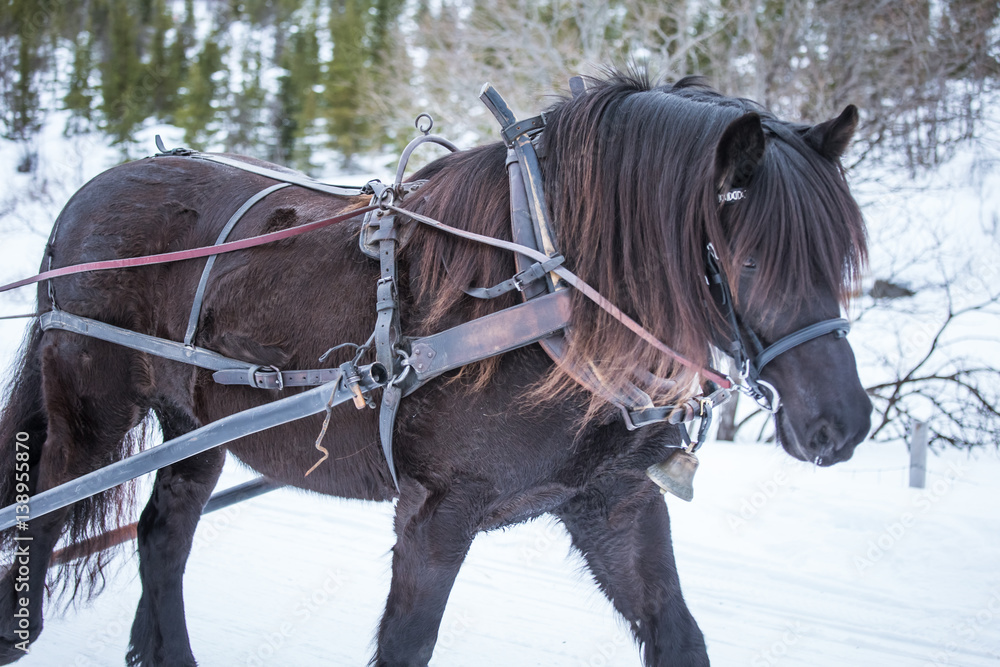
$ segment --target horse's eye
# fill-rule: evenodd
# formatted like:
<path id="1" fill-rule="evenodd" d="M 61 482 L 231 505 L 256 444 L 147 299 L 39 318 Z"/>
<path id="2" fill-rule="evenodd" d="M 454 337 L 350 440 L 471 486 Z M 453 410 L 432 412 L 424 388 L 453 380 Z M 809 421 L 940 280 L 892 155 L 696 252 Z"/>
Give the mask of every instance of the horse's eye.
<path id="1" fill-rule="evenodd" d="M 757 267 L 756 261 L 752 257 L 746 259 L 743 264 L 743 269 L 756 269 Z"/>

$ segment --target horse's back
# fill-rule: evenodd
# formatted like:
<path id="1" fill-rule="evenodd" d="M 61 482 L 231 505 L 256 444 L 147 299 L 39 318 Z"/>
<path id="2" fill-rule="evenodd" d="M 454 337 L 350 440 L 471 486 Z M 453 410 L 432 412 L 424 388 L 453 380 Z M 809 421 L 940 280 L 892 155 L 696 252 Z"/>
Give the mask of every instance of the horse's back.
<path id="1" fill-rule="evenodd" d="M 289 370 L 319 368 L 318 357 L 330 347 L 347 341 L 364 342 L 373 327 L 377 264 L 361 256 L 356 245 L 360 218 L 239 252 L 218 255 L 207 284 L 194 341 L 196 345 L 246 362 Z M 76 194 L 61 213 L 50 240 L 53 267 L 176 251 L 214 244 L 228 221 L 250 198 L 275 184 L 274 180 L 227 166 L 188 157 L 155 157 L 117 166 L 94 178 Z M 58 309 L 172 341 L 183 341 L 205 258 L 156 265 L 85 273 L 53 280 L 53 292 Z M 92 381 L 131 386 L 137 402 L 160 412 L 185 413 L 197 425 L 282 397 L 282 392 L 215 385 L 210 372 L 59 331 L 47 332 L 42 347 L 62 347 L 74 336 L 72 347 L 113 348 L 119 370 L 106 368 Z M 301 477 L 319 455 L 311 446 L 320 425 L 310 418 L 233 443 L 233 451 L 253 467 L 281 481 L 341 495 L 387 497 L 375 452 L 336 467 L 339 473 Z M 366 200 L 334 196 L 291 185 L 267 195 L 244 213 L 226 240 L 240 240 L 335 215 Z M 358 441 L 378 438 L 374 420 L 366 413 L 345 415 L 327 444 L 334 453 L 356 454 Z M 69 374 L 87 375 L 79 360 L 87 357 L 75 352 L 60 357 Z M 40 309 L 50 308 L 48 285 L 39 288 Z M 329 361 L 335 365 L 343 361 L 336 353 Z"/>

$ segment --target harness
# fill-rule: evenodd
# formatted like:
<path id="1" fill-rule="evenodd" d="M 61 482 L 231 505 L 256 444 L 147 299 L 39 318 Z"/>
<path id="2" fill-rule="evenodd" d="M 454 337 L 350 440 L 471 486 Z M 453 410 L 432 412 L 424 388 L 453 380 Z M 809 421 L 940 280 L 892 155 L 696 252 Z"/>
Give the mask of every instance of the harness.
<path id="1" fill-rule="evenodd" d="M 399 206 L 424 183 L 402 181 L 411 152 L 428 141 L 456 151 L 454 144 L 430 132 L 434 122 L 424 113 L 416 121 L 422 134 L 403 150 L 392 186 L 374 180 L 359 188 L 334 186 L 294 173 L 185 149 L 165 150 L 157 136 L 158 157 L 173 156 L 210 161 L 261 175 L 279 182 L 253 195 L 230 217 L 213 246 L 155 256 L 124 259 L 51 269 L 29 279 L 0 287 L 0 291 L 61 275 L 208 256 L 194 298 L 183 342 L 161 339 L 68 313 L 57 308 L 51 280 L 49 286 L 54 310 L 39 315 L 40 328 L 70 331 L 211 370 L 217 383 L 268 389 L 336 383 L 326 409 L 326 421 L 315 447 L 325 454 L 307 475 L 328 457 L 321 443 L 337 398 L 349 393 L 357 408 L 376 407 L 372 392 L 381 387 L 379 423 L 381 447 L 398 490 L 392 443 L 395 419 L 402 399 L 442 373 L 537 342 L 558 366 L 583 387 L 619 408 L 628 430 L 663 422 L 678 425 L 701 419 L 694 439 L 681 427 L 685 443 L 680 449 L 691 455 L 705 441 L 713 410 L 739 390 L 772 414 L 781 407 L 777 389 L 759 377 L 764 366 L 780 354 L 825 334 L 846 335 L 850 325 L 842 317 L 818 322 L 786 336 L 765 348 L 752 330 L 744 326 L 734 308 L 728 282 L 710 243 L 705 250 L 706 277 L 714 300 L 729 326 L 727 351 L 739 367 L 738 381 L 710 368 L 702 368 L 670 349 L 564 266 L 555 232 L 549 220 L 542 189 L 542 176 L 535 141 L 545 128 L 545 114 L 518 121 L 498 92 L 488 83 L 479 96 L 501 125 L 501 135 L 509 151 L 506 162 L 510 188 L 512 242 L 460 230 Z M 376 290 L 376 321 L 374 331 L 364 344 L 345 343 L 330 349 L 320 360 L 345 345 L 356 349 L 353 359 L 337 367 L 289 371 L 229 358 L 195 345 L 200 309 L 216 255 L 247 248 L 365 215 L 359 240 L 361 252 L 380 261 L 380 273 Z M 396 253 L 414 231 L 417 222 L 446 233 L 514 252 L 516 275 L 493 287 L 467 290 L 472 297 L 490 299 L 517 289 L 524 302 L 427 337 L 410 339 L 400 331 Z M 567 326 L 571 320 L 571 289 L 579 291 L 651 345 L 683 365 L 696 368 L 715 390 L 679 405 L 656 406 L 643 390 L 630 382 L 621 389 L 611 389 L 590 364 L 582 366 L 567 362 Z M 370 205 L 331 218 L 236 242 L 227 241 L 228 235 L 247 211 L 271 194 L 292 185 L 343 196 L 370 195 Z M 739 203 L 748 193 L 736 190 L 718 195 L 720 206 Z M 586 92 L 582 80 L 575 76 L 570 85 L 575 97 Z M 647 375 L 646 382 L 670 382 Z M 360 363 L 371 352 L 374 362 Z"/>

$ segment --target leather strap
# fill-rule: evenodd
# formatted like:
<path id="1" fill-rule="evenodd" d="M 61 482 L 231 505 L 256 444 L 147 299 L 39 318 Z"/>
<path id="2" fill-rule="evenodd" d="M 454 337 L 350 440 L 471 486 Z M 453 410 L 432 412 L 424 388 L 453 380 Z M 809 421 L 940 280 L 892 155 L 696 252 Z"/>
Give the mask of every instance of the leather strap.
<path id="1" fill-rule="evenodd" d="M 67 506 L 135 478 L 245 436 L 316 414 L 320 414 L 332 407 L 352 399 L 354 394 L 338 381 L 279 399 L 260 406 L 224 417 L 160 445 L 147 449 L 61 485 L 35 495 L 31 499 L 31 515 L 33 519 Z M 16 506 L 12 505 L 0 510 L 0 531 L 16 525 L 18 519 Z M 369 392 L 377 387 L 371 386 L 362 389 Z"/>
<path id="2" fill-rule="evenodd" d="M 765 365 L 781 354 L 799 345 L 832 332 L 839 338 L 845 337 L 850 332 L 850 324 L 845 318 L 836 318 L 815 323 L 786 336 L 764 349 L 755 359 L 755 365 L 758 373 L 763 369 Z"/>
<path id="3" fill-rule="evenodd" d="M 519 137 L 523 135 L 542 130 L 545 125 L 545 121 L 544 114 L 518 121 L 512 123 L 501 130 L 501 135 L 507 144 L 511 144 Z"/>
<path id="4" fill-rule="evenodd" d="M 209 277 L 218 255 L 212 255 L 207 260 L 198 284 L 192 306 L 187 327 L 184 338 L 184 345 L 192 345 L 200 316 L 201 308 Z M 276 191 L 290 186 L 290 183 L 278 183 L 259 192 L 246 201 L 231 217 L 220 233 L 216 241 L 216 245 L 224 243 L 235 226 L 250 208 L 270 194 Z"/>
<path id="5" fill-rule="evenodd" d="M 250 363 L 230 358 L 212 351 L 128 330 L 108 324 L 59 310 L 54 310 L 39 315 L 40 328 L 44 331 L 55 329 L 71 332 L 102 340 L 183 363 L 213 370 L 245 370 L 254 367 Z"/>
<path id="6" fill-rule="evenodd" d="M 484 299 L 492 299 L 514 290 L 523 292 L 528 286 L 544 277 L 551 271 L 562 264 L 564 260 L 563 255 L 557 255 L 546 262 L 537 262 L 509 279 L 489 288 L 469 288 L 462 290 L 467 294 L 475 298 Z"/>
<path id="7" fill-rule="evenodd" d="M 396 275 L 397 271 L 395 255 L 396 250 L 395 215 L 383 215 L 380 222 L 379 233 L 382 238 L 379 242 L 380 278 L 377 284 L 377 316 L 374 337 L 376 360 L 392 373 L 395 357 L 395 346 L 399 339 L 399 315 L 397 297 Z"/>
<path id="8" fill-rule="evenodd" d="M 390 383 L 383 389 L 379 417 L 380 442 L 385 459 L 388 465 L 393 482 L 398 492 L 399 488 L 398 478 L 394 463 L 393 450 L 393 434 L 396 417 L 403 393 L 402 389 L 397 385 Z"/>
<path id="9" fill-rule="evenodd" d="M 598 292 L 594 288 L 564 267 L 558 267 L 552 271 L 574 287 L 649 344 L 678 363 L 698 371 L 706 378 L 725 388 L 729 388 L 732 383 L 720 373 L 695 363 L 671 349 Z M 412 219 L 452 235 L 523 254 L 536 261 L 545 262 L 551 258 L 536 250 L 522 245 L 458 229 L 417 213 L 390 204 L 388 208 Z"/>
<path id="10" fill-rule="evenodd" d="M 261 389 L 282 389 L 286 387 L 316 386 L 335 380 L 341 375 L 341 369 L 333 368 L 293 371 L 280 371 L 267 367 L 254 366 L 244 369 L 229 369 L 213 372 L 213 379 L 216 383 L 226 385 L 245 385 Z"/>
<path id="11" fill-rule="evenodd" d="M 418 384 L 407 388 L 407 394 L 423 383 L 447 371 L 531 344 L 567 326 L 571 311 L 571 300 L 569 291 L 563 290 L 485 316 L 462 324 L 442 332 L 418 339 L 412 343 L 408 363 L 418 378 Z"/>
<path id="12" fill-rule="evenodd" d="M 343 186 L 328 184 L 315 180 L 297 172 L 290 171 L 281 171 L 218 155 L 195 152 L 179 152 L 174 151 L 162 153 L 153 157 L 176 157 L 180 156 L 212 162 L 232 167 L 269 178 L 277 181 L 300 186 L 312 190 L 340 196 L 352 197 L 365 194 L 365 187 Z"/>
<path id="13" fill-rule="evenodd" d="M 537 249 L 537 241 L 533 227 L 528 197 L 521 175 L 521 167 L 513 150 L 509 148 L 507 165 L 510 188 L 510 201 L 512 232 L 512 239 L 517 244 Z M 535 282 L 527 286 L 523 293 L 523 299 L 529 300 L 549 292 L 550 280 L 544 282 Z M 520 272 L 528 269 L 532 258 L 515 252 L 514 257 L 516 269 Z"/>
<path id="14" fill-rule="evenodd" d="M 92 271 L 128 268 L 147 265 L 160 264 L 211 256 L 250 248 L 274 242 L 316 230 L 357 217 L 379 207 L 371 205 L 354 209 L 339 215 L 305 224 L 245 239 L 216 245 L 139 257 L 90 262 L 48 270 L 24 279 L 0 286 L 0 292 L 6 291 L 45 280 Z"/>

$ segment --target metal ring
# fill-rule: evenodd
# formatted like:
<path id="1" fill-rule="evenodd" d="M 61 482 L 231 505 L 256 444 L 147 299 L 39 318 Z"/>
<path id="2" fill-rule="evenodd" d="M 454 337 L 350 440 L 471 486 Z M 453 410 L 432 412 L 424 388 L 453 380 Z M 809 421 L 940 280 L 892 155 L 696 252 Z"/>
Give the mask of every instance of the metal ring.
<path id="1" fill-rule="evenodd" d="M 404 380 L 411 371 L 412 367 L 410 364 L 410 357 L 404 350 L 397 348 L 395 351 L 397 356 L 402 359 L 401 365 L 403 366 L 404 370 L 399 376 L 394 378 L 389 381 L 389 386 L 396 386 Z"/>
<path id="2" fill-rule="evenodd" d="M 380 212 L 388 210 L 391 205 L 395 203 L 395 191 L 391 188 L 385 188 L 378 196 L 377 203 L 380 208 Z"/>
<path id="3" fill-rule="evenodd" d="M 764 410 L 772 414 L 776 414 L 781 406 L 781 402 L 780 395 L 776 388 L 770 383 L 761 379 L 757 379 L 757 384 L 762 385 L 771 395 L 771 397 L 763 396 L 759 399 L 755 399 L 756 403 Z"/>
<path id="4" fill-rule="evenodd" d="M 416 117 L 414 125 L 415 125 L 416 129 L 426 136 L 429 134 L 434 125 L 434 121 L 431 115 L 425 112 L 420 114 Z M 421 124 L 421 119 L 426 119 L 426 124 Z"/>

